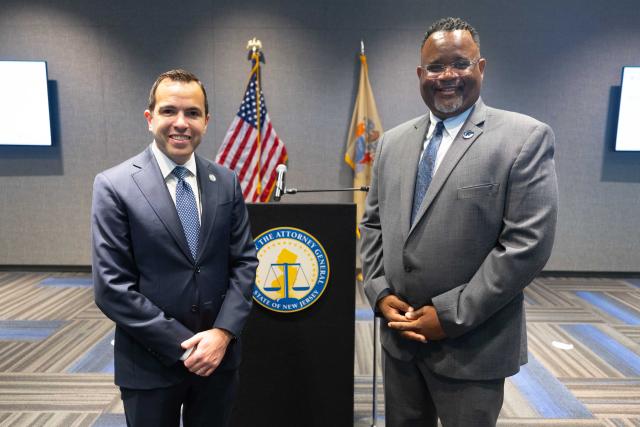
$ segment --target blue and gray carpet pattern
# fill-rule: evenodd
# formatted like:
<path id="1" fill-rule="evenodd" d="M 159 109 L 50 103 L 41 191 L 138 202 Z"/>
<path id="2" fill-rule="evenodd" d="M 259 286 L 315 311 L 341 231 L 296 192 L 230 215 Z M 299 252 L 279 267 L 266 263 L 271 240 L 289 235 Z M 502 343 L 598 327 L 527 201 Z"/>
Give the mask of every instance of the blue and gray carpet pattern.
<path id="1" fill-rule="evenodd" d="M 640 279 L 626 279 L 544 277 L 536 279 L 526 290 L 525 300 L 528 320 L 529 362 L 517 375 L 508 379 L 505 388 L 505 402 L 499 421 L 500 426 L 640 426 Z M 113 384 L 113 324 L 101 314 L 93 302 L 91 279 L 87 274 L 10 272 L 0 272 L 0 426 L 125 426 L 118 390 Z M 354 365 L 355 383 L 355 426 L 372 426 L 373 316 L 365 301 L 361 287 L 356 284 L 356 344 Z M 377 361 L 376 426 L 384 427 L 384 407 L 379 357 Z"/>

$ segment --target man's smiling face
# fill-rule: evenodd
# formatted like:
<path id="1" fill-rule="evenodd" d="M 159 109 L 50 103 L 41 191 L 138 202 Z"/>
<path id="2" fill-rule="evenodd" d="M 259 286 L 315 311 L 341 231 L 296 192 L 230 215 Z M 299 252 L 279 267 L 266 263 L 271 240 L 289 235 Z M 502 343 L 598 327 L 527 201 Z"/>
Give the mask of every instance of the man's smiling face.
<path id="1" fill-rule="evenodd" d="M 465 30 L 457 30 L 453 31 L 439 31 L 432 34 L 426 41 L 421 50 L 421 66 L 432 64 L 443 64 L 448 66 L 457 61 L 464 60 L 475 62 L 466 70 L 457 70 L 453 67 L 448 67 L 441 73 L 433 75 L 421 67 L 417 68 L 422 98 L 433 114 L 442 119 L 455 116 L 463 112 L 475 104 L 479 97 L 483 78 L 483 73 L 486 62 L 480 55 L 479 49 L 474 41 L 470 32 Z"/>
<path id="2" fill-rule="evenodd" d="M 193 81 L 187 83 L 165 79 L 160 82 L 155 93 L 155 105 L 153 111 L 146 110 L 144 114 L 147 120 L 150 132 L 152 132 L 159 149 L 177 164 L 184 164 L 190 157 L 200 143 L 202 137 L 206 132 L 209 116 L 205 114 L 205 107 L 204 94 L 198 83 Z"/>

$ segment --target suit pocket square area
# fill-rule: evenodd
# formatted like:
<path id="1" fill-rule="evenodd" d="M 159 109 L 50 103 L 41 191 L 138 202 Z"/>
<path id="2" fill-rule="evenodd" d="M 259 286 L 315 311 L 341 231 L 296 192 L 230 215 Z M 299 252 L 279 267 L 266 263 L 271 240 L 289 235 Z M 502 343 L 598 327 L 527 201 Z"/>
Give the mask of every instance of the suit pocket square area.
<path id="1" fill-rule="evenodd" d="M 483 197 L 488 197 L 497 196 L 500 184 L 496 183 L 490 183 L 488 184 L 482 184 L 458 188 L 457 193 L 457 199 L 465 199 Z"/>

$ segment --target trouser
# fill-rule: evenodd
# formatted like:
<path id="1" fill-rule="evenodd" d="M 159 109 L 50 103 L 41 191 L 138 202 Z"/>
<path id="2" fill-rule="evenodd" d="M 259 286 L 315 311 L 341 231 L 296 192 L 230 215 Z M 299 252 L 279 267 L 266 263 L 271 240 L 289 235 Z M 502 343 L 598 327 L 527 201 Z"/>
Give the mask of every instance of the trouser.
<path id="1" fill-rule="evenodd" d="M 452 379 L 435 374 L 420 360 L 415 359 L 407 362 L 392 358 L 383 350 L 382 358 L 384 382 L 385 410 L 385 427 L 415 427 L 436 426 L 439 418 L 443 427 L 494 427 L 503 403 L 504 391 L 504 379 L 476 381 Z"/>
<path id="2" fill-rule="evenodd" d="M 128 427 L 179 427 L 181 408 L 184 427 L 195 427 L 199 426 L 216 427 L 227 427 L 229 421 L 238 386 L 238 369 L 224 371 L 216 371 L 208 377 L 199 377 L 191 374 L 185 381 L 171 387 L 145 390 L 120 388 Z"/>

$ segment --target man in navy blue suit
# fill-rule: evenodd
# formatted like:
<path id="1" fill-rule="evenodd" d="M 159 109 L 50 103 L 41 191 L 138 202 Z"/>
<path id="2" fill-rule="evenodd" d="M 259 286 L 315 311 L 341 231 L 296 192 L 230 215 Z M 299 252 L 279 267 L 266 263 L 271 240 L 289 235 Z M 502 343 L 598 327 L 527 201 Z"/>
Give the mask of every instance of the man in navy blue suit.
<path id="1" fill-rule="evenodd" d="M 96 305 L 116 324 L 115 350 L 115 382 L 120 388 L 128 426 L 179 426 L 181 410 L 184 426 L 227 426 L 237 388 L 240 357 L 240 334 L 252 306 L 251 289 L 254 281 L 257 261 L 247 213 L 238 181 L 233 172 L 202 158 L 194 153 L 206 131 L 209 118 L 207 94 L 198 77 L 184 70 L 173 70 L 159 75 L 151 90 L 148 109 L 144 113 L 154 140 L 142 153 L 98 175 L 95 179 L 92 210 L 93 274 Z"/>

